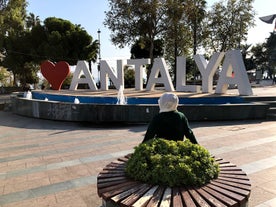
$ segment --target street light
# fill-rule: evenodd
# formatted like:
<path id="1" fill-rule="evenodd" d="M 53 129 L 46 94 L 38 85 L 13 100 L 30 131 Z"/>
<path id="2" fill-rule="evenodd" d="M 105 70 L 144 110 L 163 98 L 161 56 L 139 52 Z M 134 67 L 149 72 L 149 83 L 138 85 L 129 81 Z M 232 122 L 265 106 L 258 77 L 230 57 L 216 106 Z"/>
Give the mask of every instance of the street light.
<path id="1" fill-rule="evenodd" d="M 99 28 L 97 32 L 98 34 L 98 41 L 99 45 L 98 52 L 98 74 L 99 84 L 100 82 L 100 68 L 101 54 L 101 49 L 100 36 L 101 32 Z"/>
<path id="2" fill-rule="evenodd" d="M 101 32 L 99 28 L 97 32 L 98 34 L 98 39 L 99 45 L 99 49 L 98 53 L 99 57 L 98 58 L 100 63 L 101 57 L 101 49 L 100 36 Z"/>

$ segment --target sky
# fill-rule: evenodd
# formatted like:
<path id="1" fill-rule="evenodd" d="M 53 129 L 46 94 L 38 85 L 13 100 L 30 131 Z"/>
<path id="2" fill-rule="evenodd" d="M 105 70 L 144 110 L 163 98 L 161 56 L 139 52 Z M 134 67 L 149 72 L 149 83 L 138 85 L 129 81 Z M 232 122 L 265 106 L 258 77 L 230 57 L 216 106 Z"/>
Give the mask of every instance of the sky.
<path id="1" fill-rule="evenodd" d="M 48 17 L 55 17 L 67 20 L 74 24 L 79 24 L 92 36 L 94 41 L 99 38 L 98 31 L 100 29 L 101 56 L 102 60 L 115 59 L 128 59 L 130 56 L 129 48 L 120 49 L 113 45 L 110 39 L 110 31 L 103 24 L 105 17 L 105 11 L 109 11 L 108 0 L 80 0 L 76 1 L 68 0 L 27 0 L 28 4 L 27 11 L 29 13 L 33 13 L 43 21 Z M 273 30 L 274 28 L 274 24 L 268 24 L 261 21 L 259 17 L 276 14 L 275 6 L 276 6 L 275 0 L 255 0 L 254 4 L 254 8 L 257 13 L 255 20 L 256 26 L 249 30 L 247 44 L 263 43 Z M 206 0 L 209 8 L 214 2 L 218 2 L 218 0 Z"/>

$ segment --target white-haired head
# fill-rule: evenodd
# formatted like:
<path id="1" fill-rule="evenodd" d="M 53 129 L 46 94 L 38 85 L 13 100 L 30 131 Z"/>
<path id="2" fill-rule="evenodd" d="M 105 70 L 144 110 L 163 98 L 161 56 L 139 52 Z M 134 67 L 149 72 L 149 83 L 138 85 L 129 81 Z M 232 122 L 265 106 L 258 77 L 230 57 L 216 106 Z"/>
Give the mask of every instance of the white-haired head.
<path id="1" fill-rule="evenodd" d="M 178 96 L 173 93 L 169 93 L 167 92 L 165 93 L 160 97 L 158 101 L 160 110 L 160 114 L 162 112 L 166 112 L 173 111 L 177 110 L 177 108 L 179 101 Z"/>

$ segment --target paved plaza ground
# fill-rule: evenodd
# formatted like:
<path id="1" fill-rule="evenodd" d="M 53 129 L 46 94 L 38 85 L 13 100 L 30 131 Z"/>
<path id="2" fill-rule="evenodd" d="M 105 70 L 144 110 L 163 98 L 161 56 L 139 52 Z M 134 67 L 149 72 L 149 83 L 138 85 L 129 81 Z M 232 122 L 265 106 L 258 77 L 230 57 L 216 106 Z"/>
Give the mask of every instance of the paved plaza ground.
<path id="1" fill-rule="evenodd" d="M 19 116 L 7 111 L 0 111 L 0 207 L 101 207 L 101 200 L 97 194 L 96 182 L 98 173 L 110 162 L 133 151 L 133 147 L 141 143 L 148 124 L 126 125 L 94 125 L 89 123 L 64 122 L 36 119 Z M 252 184 L 252 190 L 249 202 L 249 207 L 276 207 L 276 122 L 269 120 L 245 120 L 243 121 L 206 122 L 191 122 L 190 124 L 200 144 L 207 148 L 211 153 L 235 164 L 248 174 Z M 276 94 L 275 87 L 268 87 L 259 89 L 262 94 Z"/>

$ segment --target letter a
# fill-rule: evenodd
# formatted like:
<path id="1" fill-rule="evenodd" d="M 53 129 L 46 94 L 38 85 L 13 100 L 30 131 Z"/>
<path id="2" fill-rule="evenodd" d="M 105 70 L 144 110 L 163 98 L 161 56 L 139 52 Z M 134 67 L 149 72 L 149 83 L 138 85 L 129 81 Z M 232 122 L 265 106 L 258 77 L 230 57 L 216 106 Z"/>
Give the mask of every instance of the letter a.
<path id="1" fill-rule="evenodd" d="M 165 62 L 164 58 L 156 58 L 154 61 L 153 68 L 152 66 L 150 77 L 149 75 L 148 83 L 146 87 L 146 90 L 150 91 L 153 90 L 154 87 L 156 83 L 160 83 L 164 84 L 166 92 L 167 91 L 174 91 L 174 88 L 171 79 L 169 75 L 168 68 Z M 158 77 L 159 75 L 160 72 L 160 77 Z"/>
<path id="2" fill-rule="evenodd" d="M 76 67 L 70 86 L 70 90 L 77 90 L 78 84 L 84 83 L 88 84 L 89 88 L 92 90 L 96 91 L 97 89 L 96 85 L 91 74 L 89 70 L 88 64 L 84 61 L 78 61 Z M 86 76 L 83 78 L 81 78 L 82 75 Z"/>
<path id="3" fill-rule="evenodd" d="M 228 88 L 229 84 L 237 84 L 238 90 L 240 95 L 251 95 L 253 94 L 252 90 L 244 64 L 242 57 L 242 56 L 239 50 L 232 50 L 226 52 L 225 58 L 219 78 L 215 93 L 226 93 L 226 92 Z"/>

